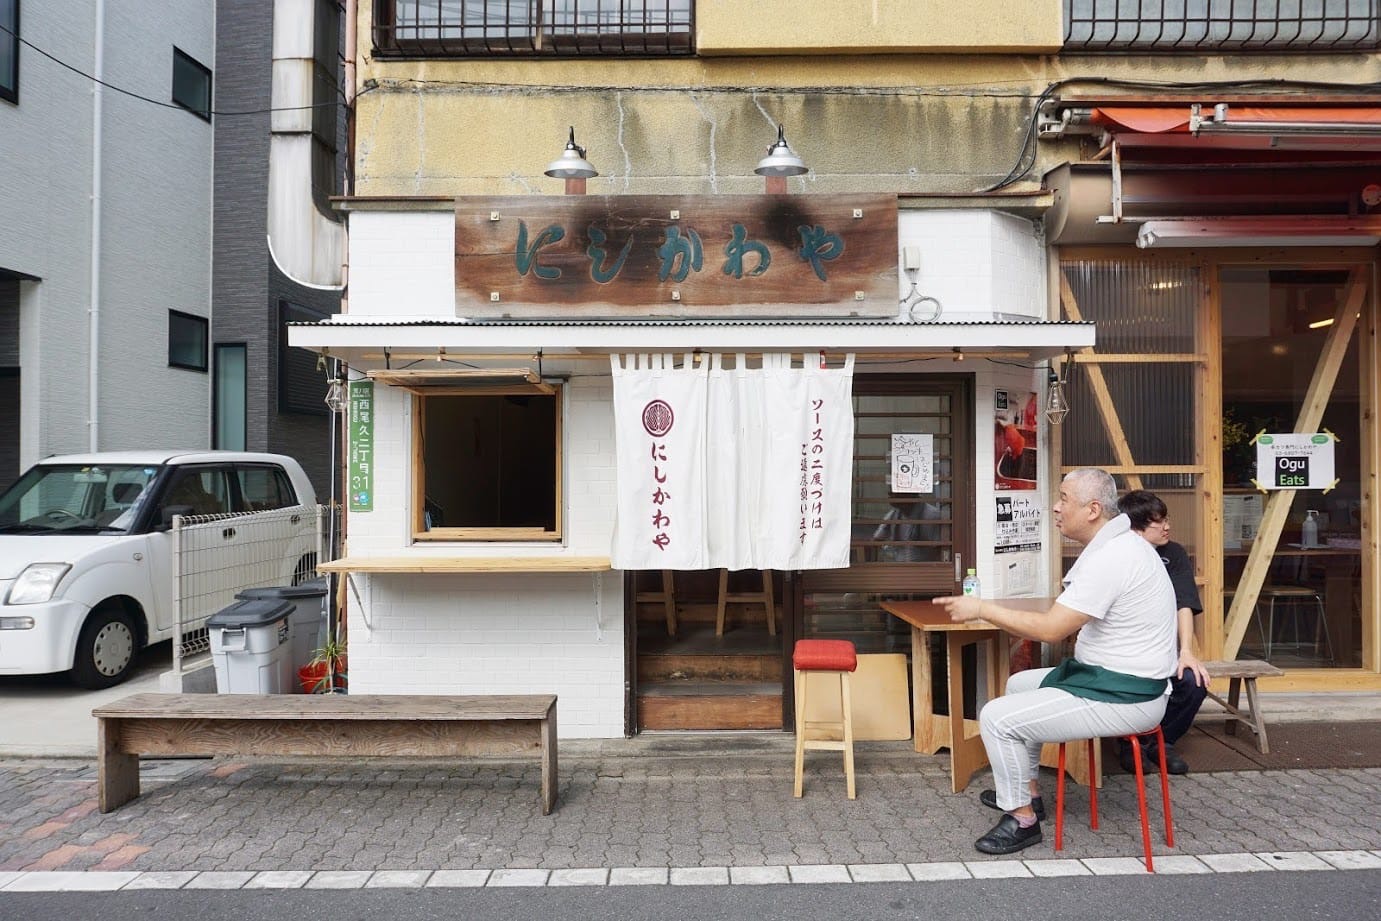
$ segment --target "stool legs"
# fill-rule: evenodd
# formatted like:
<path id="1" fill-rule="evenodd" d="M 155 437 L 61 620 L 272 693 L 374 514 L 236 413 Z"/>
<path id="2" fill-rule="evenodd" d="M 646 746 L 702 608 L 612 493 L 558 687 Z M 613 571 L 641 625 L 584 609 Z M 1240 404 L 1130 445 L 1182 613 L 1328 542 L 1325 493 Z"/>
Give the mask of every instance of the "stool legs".
<path id="1" fill-rule="evenodd" d="M 762 592 L 743 592 L 730 594 L 728 588 L 729 570 L 720 568 L 716 614 L 716 636 L 723 636 L 726 616 L 726 607 L 728 603 L 761 603 L 764 607 L 768 632 L 770 636 L 776 636 L 776 617 L 772 570 L 761 570 Z"/>
<path id="2" fill-rule="evenodd" d="M 803 796 L 803 776 L 806 727 L 807 685 L 806 674 L 798 670 L 794 674 L 796 709 L 795 719 L 796 731 L 794 762 L 794 795 L 797 799 Z"/>
<path id="3" fill-rule="evenodd" d="M 797 669 L 794 673 L 796 700 L 794 772 L 793 795 L 798 798 L 803 797 L 804 755 L 807 750 L 829 750 L 842 752 L 846 783 L 847 799 L 856 799 L 856 781 L 853 744 L 850 672 L 817 670 L 816 674 L 838 675 L 842 719 L 838 723 L 831 721 L 809 720 L 807 715 L 809 676 L 811 672 Z M 837 734 L 838 738 L 830 738 Z"/>
<path id="4" fill-rule="evenodd" d="M 1158 726 L 1151 732 L 1126 737 L 1132 747 L 1145 860 L 1148 872 L 1154 872 L 1152 850 L 1142 757 L 1141 737 L 1154 735 L 1156 739 L 1159 762 L 1163 810 L 1165 817 L 1167 846 L 1174 847 L 1173 822 L 1163 732 Z M 1062 847 L 1065 771 L 1065 742 L 1059 744 L 1059 770 L 1056 795 L 1056 831 L 1055 850 L 1060 851 Z M 1098 826 L 1096 784 L 1090 784 L 1090 827 L 1096 830 Z M 1093 761 L 1095 740 L 1091 739 L 1086 742 L 1089 747 L 1089 761 Z"/>
<path id="5" fill-rule="evenodd" d="M 848 800 L 856 799 L 856 792 L 853 743 L 853 734 L 851 714 L 851 687 L 850 674 L 846 672 L 839 672 L 843 719 L 843 756 Z"/>

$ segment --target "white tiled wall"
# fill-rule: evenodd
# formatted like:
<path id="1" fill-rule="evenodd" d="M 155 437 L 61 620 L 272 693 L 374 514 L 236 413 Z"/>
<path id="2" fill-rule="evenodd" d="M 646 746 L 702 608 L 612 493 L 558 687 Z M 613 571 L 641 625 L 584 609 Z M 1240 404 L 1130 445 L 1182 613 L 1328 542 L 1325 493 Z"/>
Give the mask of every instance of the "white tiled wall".
<path id="1" fill-rule="evenodd" d="M 455 217 L 453 211 L 354 212 L 349 217 L 350 253 L 350 312 L 352 316 L 453 318 L 455 314 Z"/>
<path id="2" fill-rule="evenodd" d="M 590 573 L 458 574 L 382 574 L 353 576 L 354 589 L 348 589 L 351 688 L 359 693 L 557 693 L 559 732 L 565 738 L 603 738 L 623 735 L 624 640 L 621 572 Z M 409 531 L 411 396 L 398 388 L 375 387 L 375 510 L 350 514 L 348 553 L 352 556 L 395 556 L 401 553 L 490 556 L 566 553 L 575 556 L 608 556 L 615 498 L 611 381 L 607 376 L 573 377 L 565 388 L 565 547 L 515 543 L 411 545 Z"/>
<path id="3" fill-rule="evenodd" d="M 983 210 L 918 210 L 899 213 L 899 241 L 901 246 L 914 245 L 920 248 L 921 263 L 916 282 L 919 293 L 938 299 L 943 306 L 942 320 L 990 320 L 994 314 L 1038 318 L 1046 317 L 1045 249 L 1034 222 L 1008 214 Z M 910 281 L 905 271 L 899 271 L 902 297 L 909 291 Z"/>
<path id="4" fill-rule="evenodd" d="M 533 573 L 517 577 L 495 574 L 382 574 L 354 577 L 369 617 L 359 615 L 357 599 L 350 597 L 350 688 L 357 693 L 505 694 L 550 693 L 558 695 L 558 733 L 560 738 L 609 738 L 623 736 L 623 630 L 621 574 Z"/>

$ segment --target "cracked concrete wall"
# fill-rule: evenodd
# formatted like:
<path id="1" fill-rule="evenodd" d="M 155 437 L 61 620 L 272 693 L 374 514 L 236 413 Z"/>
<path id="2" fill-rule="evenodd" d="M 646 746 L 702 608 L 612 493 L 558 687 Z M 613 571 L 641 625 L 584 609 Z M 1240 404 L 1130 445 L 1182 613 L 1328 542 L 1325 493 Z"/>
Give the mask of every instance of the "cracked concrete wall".
<path id="1" fill-rule="evenodd" d="M 751 172 L 782 122 L 791 145 L 812 169 L 808 175 L 790 180 L 791 191 L 933 193 L 976 191 L 1004 177 L 1017 160 L 1036 97 L 1051 83 L 1073 77 L 1086 79 L 1070 91 L 1111 92 L 1097 81 L 1110 78 L 1159 83 L 1298 79 L 1356 84 L 1381 79 L 1381 59 L 1370 55 L 1243 55 L 823 54 L 779 43 L 755 56 L 577 60 L 466 59 L 380 60 L 369 54 L 370 1 L 361 0 L 356 193 L 369 196 L 559 194 L 563 185 L 541 173 L 563 146 L 569 125 L 602 175 L 588 183 L 591 194 L 725 194 L 761 192 L 763 180 Z M 1038 163 L 1020 188 L 1035 188 L 1044 169 L 1079 156 L 1078 140 L 1038 144 Z M 774 37 L 778 22 L 755 19 L 760 34 Z"/>

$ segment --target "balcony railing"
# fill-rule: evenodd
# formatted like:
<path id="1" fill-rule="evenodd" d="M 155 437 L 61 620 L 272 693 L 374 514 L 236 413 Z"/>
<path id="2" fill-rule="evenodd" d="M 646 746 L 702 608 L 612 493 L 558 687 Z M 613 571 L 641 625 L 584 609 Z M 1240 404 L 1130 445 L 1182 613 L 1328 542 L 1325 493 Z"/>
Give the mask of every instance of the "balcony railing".
<path id="1" fill-rule="evenodd" d="M 1381 0 L 1064 0 L 1065 51 L 1233 52 L 1237 51 L 1330 52 L 1361 52 L 1381 49 L 1381 29 L 1378 25 Z"/>
<path id="2" fill-rule="evenodd" d="M 655 56 L 693 54 L 694 0 L 375 0 L 374 49 L 379 56 L 421 57 L 520 56 Z"/>

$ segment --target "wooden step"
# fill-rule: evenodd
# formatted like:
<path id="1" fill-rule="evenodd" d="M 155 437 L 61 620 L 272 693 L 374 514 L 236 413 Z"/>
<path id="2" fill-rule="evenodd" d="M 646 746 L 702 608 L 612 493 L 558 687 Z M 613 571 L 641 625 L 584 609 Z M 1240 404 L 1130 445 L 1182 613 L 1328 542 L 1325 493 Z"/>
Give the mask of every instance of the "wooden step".
<path id="1" fill-rule="evenodd" d="M 638 679 L 640 683 L 664 680 L 707 679 L 746 682 L 767 682 L 780 687 L 782 676 L 782 659 L 780 654 L 760 655 L 738 654 L 645 654 L 638 657 Z"/>
<path id="2" fill-rule="evenodd" d="M 670 680 L 639 683 L 638 726 L 644 730 L 695 730 L 780 729 L 782 725 L 782 701 L 780 684 L 765 682 L 716 682 Z"/>

